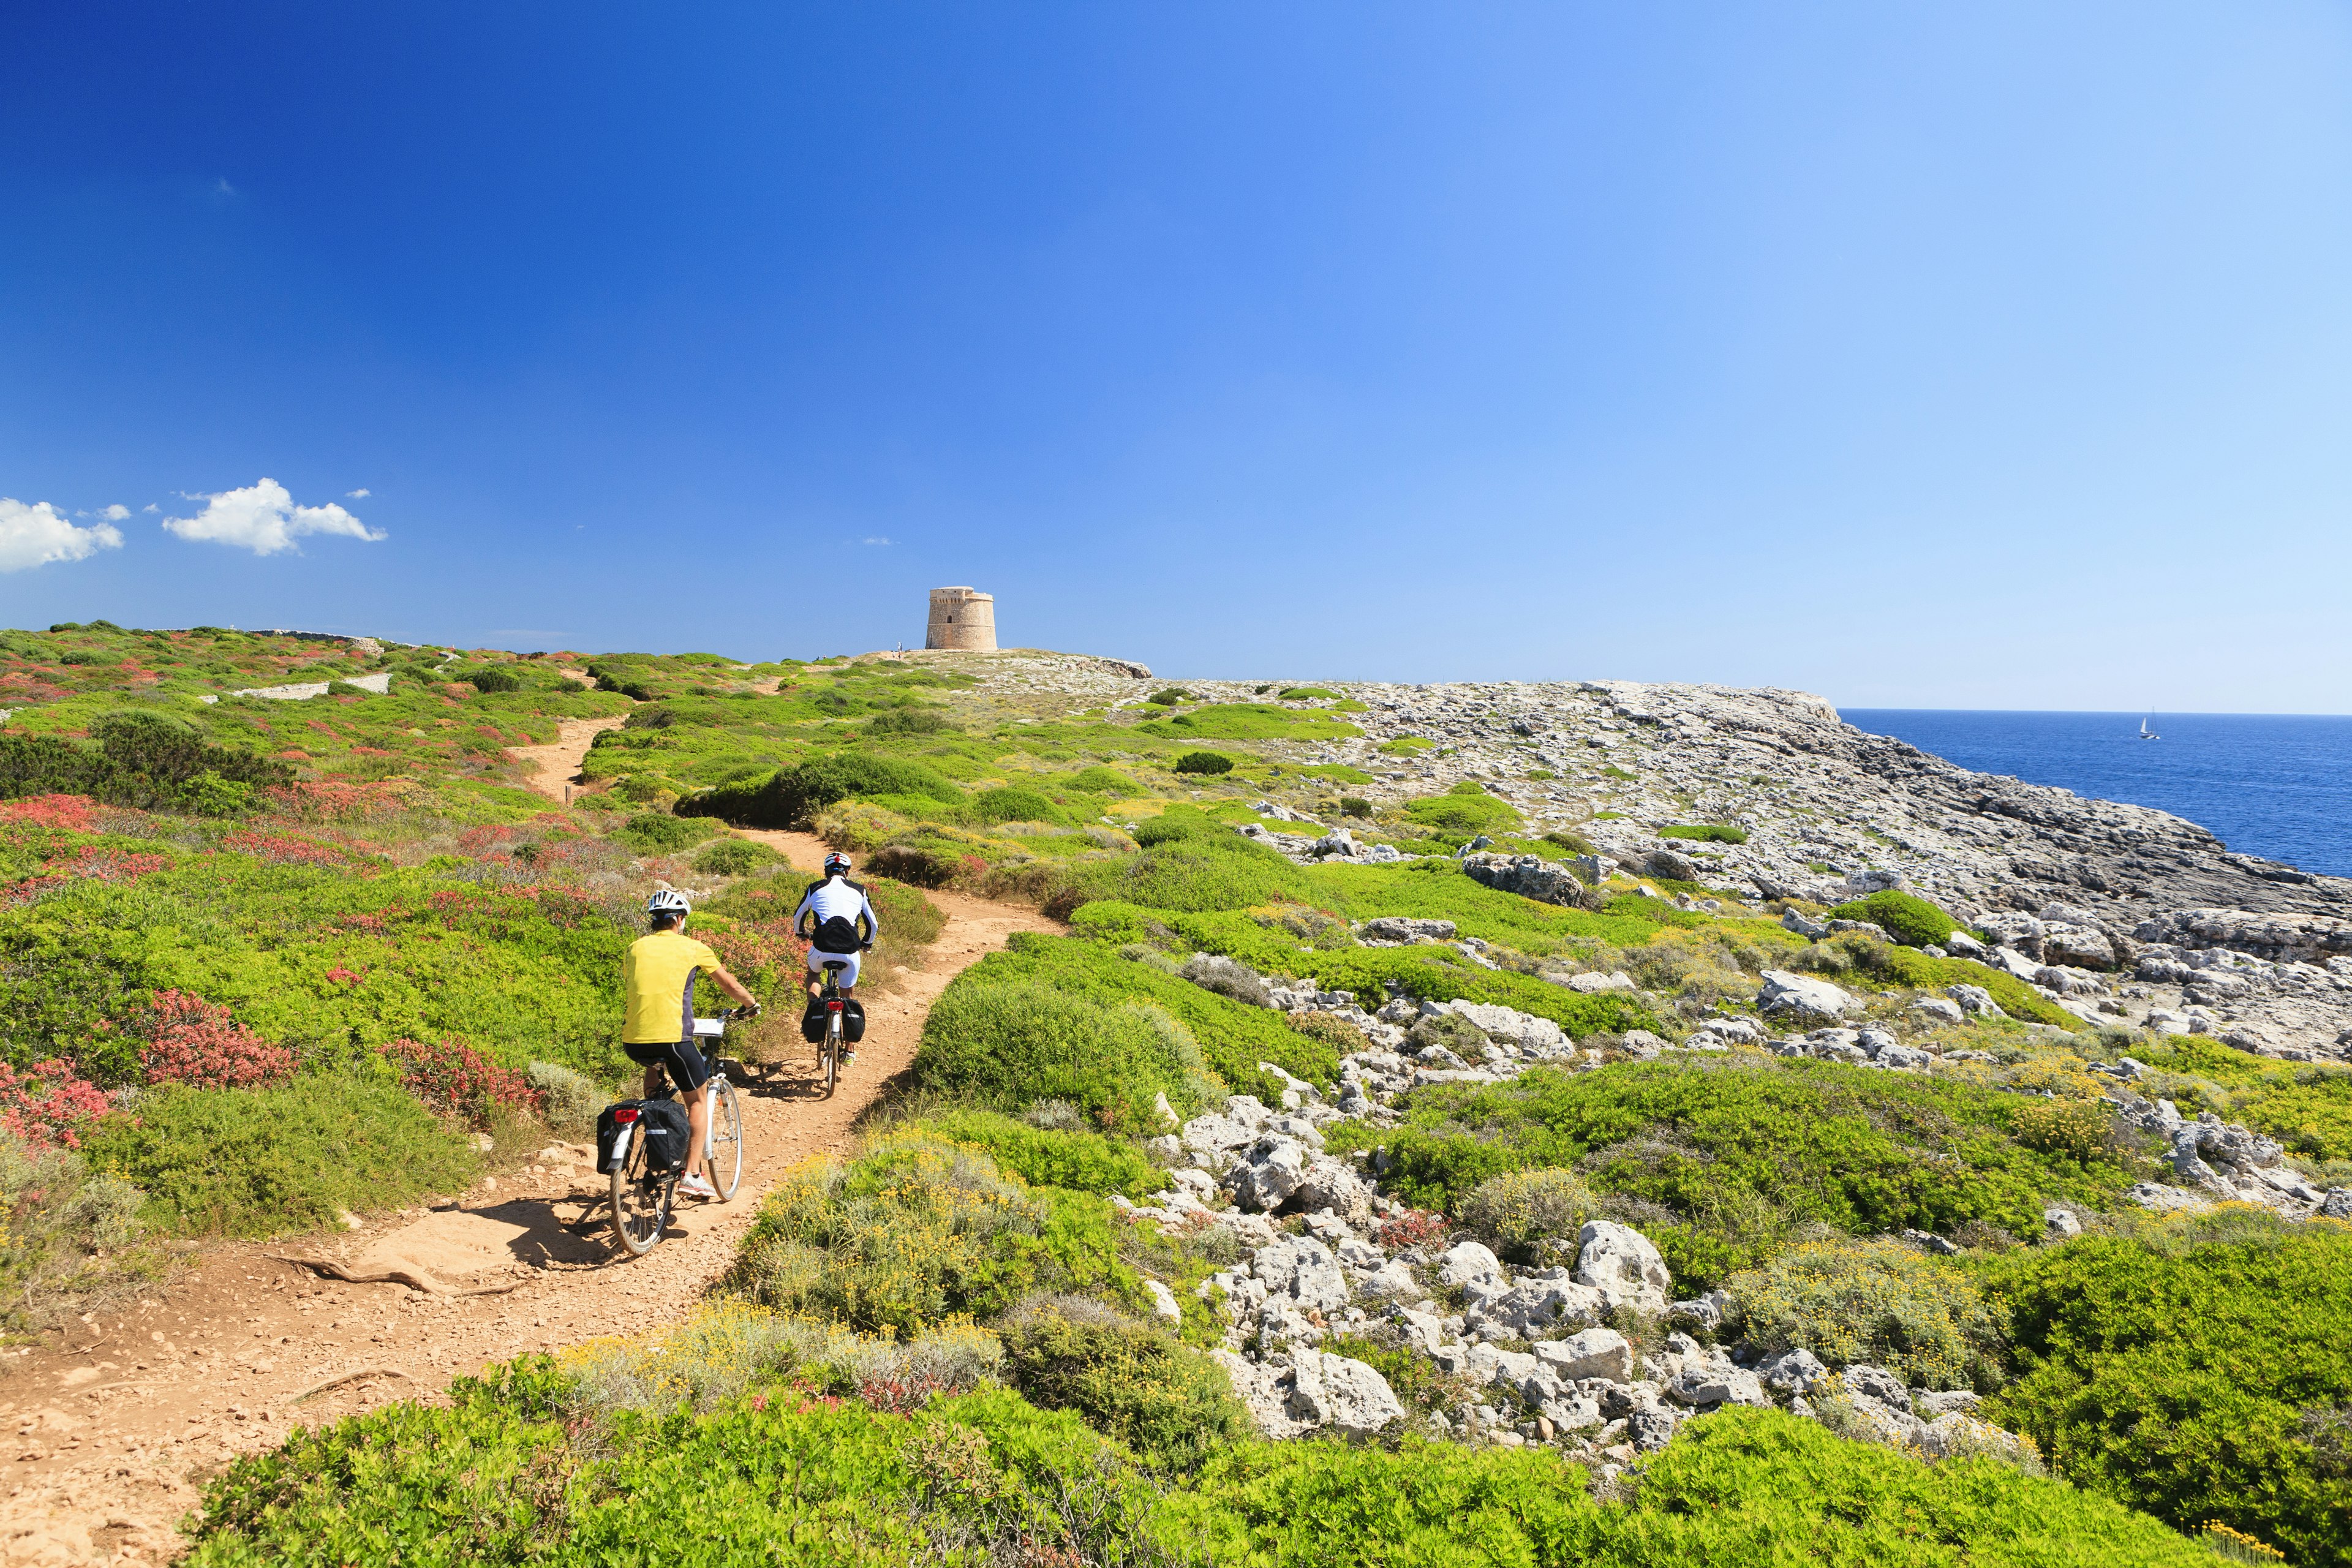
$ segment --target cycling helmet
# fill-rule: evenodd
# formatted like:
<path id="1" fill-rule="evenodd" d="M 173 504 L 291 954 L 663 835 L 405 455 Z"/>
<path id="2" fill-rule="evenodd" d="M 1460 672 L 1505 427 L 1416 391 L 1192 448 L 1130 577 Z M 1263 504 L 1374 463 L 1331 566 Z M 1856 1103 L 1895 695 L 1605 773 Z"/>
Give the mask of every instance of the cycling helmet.
<path id="1" fill-rule="evenodd" d="M 653 893 L 645 908 L 649 916 L 668 913 L 682 915 L 690 912 L 690 905 L 685 896 L 674 889 L 661 889 Z"/>
<path id="2" fill-rule="evenodd" d="M 823 864 L 824 874 L 828 877 L 838 875 L 846 876 L 853 868 L 851 859 L 845 854 L 836 851 L 827 854 Z"/>

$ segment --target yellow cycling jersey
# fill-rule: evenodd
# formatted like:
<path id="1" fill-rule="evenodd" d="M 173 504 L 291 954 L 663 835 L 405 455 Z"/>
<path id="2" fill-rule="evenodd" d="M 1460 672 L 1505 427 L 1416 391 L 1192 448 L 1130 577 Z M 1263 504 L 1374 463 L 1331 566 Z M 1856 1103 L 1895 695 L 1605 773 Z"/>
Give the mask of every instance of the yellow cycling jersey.
<path id="1" fill-rule="evenodd" d="M 714 971 L 722 967 L 716 954 L 705 944 L 675 931 L 655 932 L 635 942 L 623 959 L 622 972 L 625 1005 L 623 1043 L 632 1045 L 668 1044 L 693 1037 L 693 986 L 697 971 Z"/>

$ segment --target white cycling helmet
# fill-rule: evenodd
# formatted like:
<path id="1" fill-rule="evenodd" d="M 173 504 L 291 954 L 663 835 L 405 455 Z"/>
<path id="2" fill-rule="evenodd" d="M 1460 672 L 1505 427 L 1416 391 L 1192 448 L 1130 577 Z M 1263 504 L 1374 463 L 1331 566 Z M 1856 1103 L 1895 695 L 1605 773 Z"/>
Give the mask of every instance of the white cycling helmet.
<path id="1" fill-rule="evenodd" d="M 689 902 L 684 895 L 673 889 L 662 889 L 653 892 L 645 909 L 649 916 L 668 913 L 683 915 L 691 911 Z"/>
<path id="2" fill-rule="evenodd" d="M 826 855 L 823 863 L 824 874 L 829 877 L 836 874 L 845 876 L 853 869 L 851 859 L 847 855 L 835 851 Z"/>

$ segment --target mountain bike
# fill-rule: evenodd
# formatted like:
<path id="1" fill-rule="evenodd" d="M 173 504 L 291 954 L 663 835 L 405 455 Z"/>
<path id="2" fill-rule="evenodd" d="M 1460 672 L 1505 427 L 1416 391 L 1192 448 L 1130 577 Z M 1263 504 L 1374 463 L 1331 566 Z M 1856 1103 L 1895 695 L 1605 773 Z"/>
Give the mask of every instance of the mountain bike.
<path id="1" fill-rule="evenodd" d="M 824 1097 L 829 1099 L 834 1091 L 838 1069 L 844 1050 L 845 1001 L 838 991 L 838 975 L 848 967 L 846 961 L 829 961 L 822 963 L 825 977 L 818 1000 L 825 1014 L 824 1034 L 819 1044 L 819 1054 Z"/>
<path id="2" fill-rule="evenodd" d="M 610 1203 L 614 1237 L 630 1255 L 641 1257 L 659 1242 L 667 1226 L 683 1170 L 656 1173 L 649 1169 L 644 1140 L 625 1111 L 622 1136 L 625 1146 L 610 1176 Z M 740 1185 L 742 1168 L 742 1122 L 733 1079 L 746 1075 L 740 1062 L 715 1054 L 729 1022 L 748 1016 L 755 1010 L 739 1007 L 714 1018 L 695 1018 L 694 1036 L 712 1071 L 705 1090 L 709 1097 L 710 1111 L 703 1152 L 705 1173 L 721 1202 L 730 1201 Z M 667 1089 L 656 1099 L 675 1098 Z"/>

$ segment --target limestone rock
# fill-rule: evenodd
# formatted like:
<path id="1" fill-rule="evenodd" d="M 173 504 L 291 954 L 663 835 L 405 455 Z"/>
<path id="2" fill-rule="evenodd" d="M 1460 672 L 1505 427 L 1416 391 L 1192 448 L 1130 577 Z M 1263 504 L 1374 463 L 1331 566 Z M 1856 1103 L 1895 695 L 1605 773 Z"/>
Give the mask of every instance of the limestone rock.
<path id="1" fill-rule="evenodd" d="M 1671 1277 L 1656 1247 L 1638 1232 L 1614 1222 L 1598 1220 L 1586 1223 L 1579 1233 L 1580 1249 L 1574 1280 L 1600 1291 L 1609 1310 L 1627 1304 L 1643 1312 L 1662 1312 L 1668 1303 Z"/>
<path id="2" fill-rule="evenodd" d="M 1859 1007 L 1856 999 L 1832 983 L 1811 976 L 1778 970 L 1763 971 L 1764 984 L 1755 1003 L 1759 1012 L 1774 1018 L 1832 1021 Z"/>

